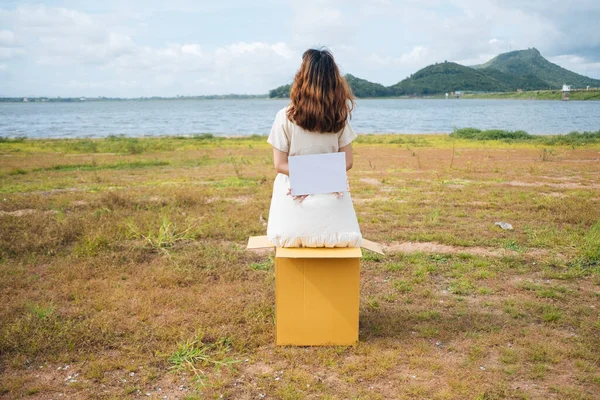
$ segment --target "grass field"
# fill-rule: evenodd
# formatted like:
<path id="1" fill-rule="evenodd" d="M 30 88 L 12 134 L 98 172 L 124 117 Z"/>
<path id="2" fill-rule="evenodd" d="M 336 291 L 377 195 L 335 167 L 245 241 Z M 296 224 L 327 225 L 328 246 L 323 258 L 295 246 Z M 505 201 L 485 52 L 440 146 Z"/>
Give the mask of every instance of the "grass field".
<path id="1" fill-rule="evenodd" d="M 365 135 L 356 140 L 354 168 L 350 171 L 351 193 L 364 237 L 385 244 L 386 256 L 365 252 L 361 270 L 360 341 L 356 347 L 297 348 L 275 347 L 273 255 L 244 250 L 248 236 L 265 234 L 274 173 L 270 148 L 263 137 L 221 139 L 203 135 L 187 138 L 76 140 L 0 140 L 0 398 L 60 399 L 120 399 L 124 398 L 213 399 L 600 399 L 600 143 L 596 140 L 582 142 L 469 140 L 440 135 Z M 514 230 L 501 230 L 495 222 L 511 222 Z"/>

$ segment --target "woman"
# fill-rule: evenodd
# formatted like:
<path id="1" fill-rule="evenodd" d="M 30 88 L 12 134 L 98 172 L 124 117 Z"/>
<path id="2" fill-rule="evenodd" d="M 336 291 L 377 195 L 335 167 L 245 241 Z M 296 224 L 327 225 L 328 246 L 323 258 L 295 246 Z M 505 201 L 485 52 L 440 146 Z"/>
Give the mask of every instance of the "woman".
<path id="1" fill-rule="evenodd" d="M 353 159 L 351 143 L 357 136 L 348 122 L 354 106 L 354 97 L 345 79 L 342 77 L 331 53 L 326 50 L 309 49 L 303 54 L 301 66 L 294 79 L 290 92 L 290 104 L 278 112 L 267 141 L 273 146 L 273 156 L 275 169 L 278 174 L 274 183 L 267 235 L 277 247 L 356 247 L 360 245 L 361 235 L 349 194 L 337 194 L 290 196 L 288 156 L 341 152 L 345 153 L 347 171 L 352 167 Z"/>

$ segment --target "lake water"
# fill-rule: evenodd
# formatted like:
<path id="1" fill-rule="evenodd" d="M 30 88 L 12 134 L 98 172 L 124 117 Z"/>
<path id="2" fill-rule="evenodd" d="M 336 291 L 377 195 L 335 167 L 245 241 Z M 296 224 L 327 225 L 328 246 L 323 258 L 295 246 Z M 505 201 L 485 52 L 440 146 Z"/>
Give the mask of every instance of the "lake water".
<path id="1" fill-rule="evenodd" d="M 209 133 L 220 135 L 237 135 L 268 134 L 277 111 L 287 105 L 289 100 L 254 99 L 250 100 L 200 100 L 132 101 L 63 103 L 0 103 L 0 136 L 43 138 L 105 137 L 111 134 L 133 136 L 182 135 Z M 595 131 L 600 129 L 600 102 L 588 101 L 481 100 L 471 99 L 364 99 L 358 100 L 351 123 L 357 133 L 449 133 L 456 127 L 476 127 L 482 129 L 524 130 L 534 134 L 559 134 L 574 131 Z"/>

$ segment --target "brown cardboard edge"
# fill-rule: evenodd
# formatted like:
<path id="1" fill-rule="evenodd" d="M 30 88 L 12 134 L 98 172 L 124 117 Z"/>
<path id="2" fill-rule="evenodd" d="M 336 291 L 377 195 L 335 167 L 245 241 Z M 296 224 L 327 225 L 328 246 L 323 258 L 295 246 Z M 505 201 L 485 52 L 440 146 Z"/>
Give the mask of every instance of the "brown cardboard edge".
<path id="1" fill-rule="evenodd" d="M 361 247 L 366 249 L 377 253 L 383 255 L 385 255 L 382 248 L 380 244 L 363 238 L 361 242 Z"/>
<path id="2" fill-rule="evenodd" d="M 333 247 L 335 248 L 276 248 L 276 258 L 319 258 L 362 258 L 363 254 L 361 248 L 351 247 Z M 325 249 L 329 250 L 326 252 L 322 252 Z"/>
<path id="3" fill-rule="evenodd" d="M 274 248 L 275 246 L 269 241 L 267 236 L 253 236 L 248 239 L 247 249 L 257 249 L 270 248 Z"/>
<path id="4" fill-rule="evenodd" d="M 267 236 L 253 236 L 248 238 L 248 242 L 247 249 L 253 249 L 274 248 L 275 246 L 269 241 Z M 366 239 L 362 237 L 361 243 L 361 247 L 379 254 L 385 255 L 382 248 L 380 244 Z"/>

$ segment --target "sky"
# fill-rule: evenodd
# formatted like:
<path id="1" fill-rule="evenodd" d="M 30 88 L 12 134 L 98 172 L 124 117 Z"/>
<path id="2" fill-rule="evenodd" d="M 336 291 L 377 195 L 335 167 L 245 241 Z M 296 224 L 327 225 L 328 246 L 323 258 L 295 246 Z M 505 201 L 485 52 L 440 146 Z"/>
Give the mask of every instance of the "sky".
<path id="1" fill-rule="evenodd" d="M 401 0 L 237 0 L 102 0 L 60 0 L 28 1 L 0 0 L 0 97 L 25 96 L 130 97 L 224 94 L 262 94 L 280 85 L 290 83 L 300 64 L 302 52 L 308 48 L 324 46 L 331 50 L 342 72 L 385 85 L 394 84 L 427 65 L 448 60 L 468 65 L 483 63 L 502 52 L 535 47 L 549 60 L 573 71 L 600 79 L 600 1 L 596 0 Z"/>

